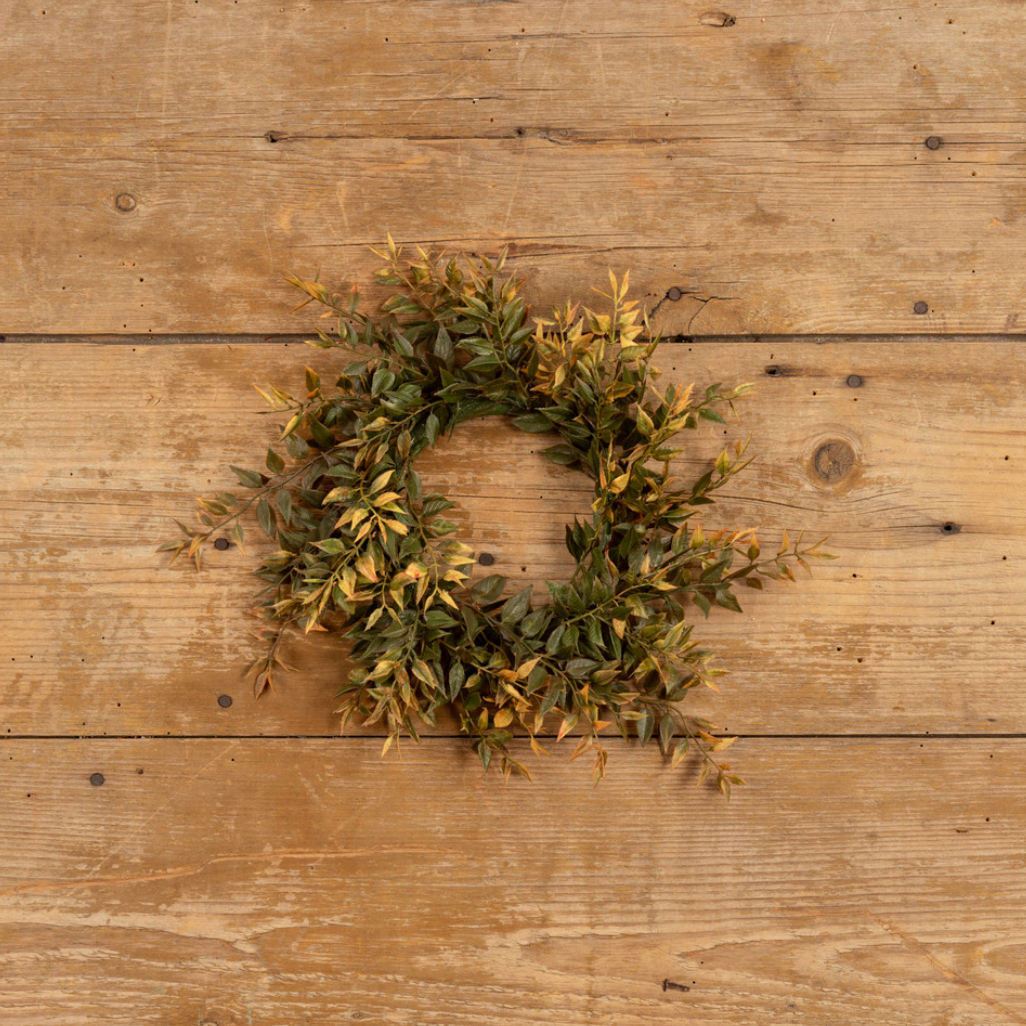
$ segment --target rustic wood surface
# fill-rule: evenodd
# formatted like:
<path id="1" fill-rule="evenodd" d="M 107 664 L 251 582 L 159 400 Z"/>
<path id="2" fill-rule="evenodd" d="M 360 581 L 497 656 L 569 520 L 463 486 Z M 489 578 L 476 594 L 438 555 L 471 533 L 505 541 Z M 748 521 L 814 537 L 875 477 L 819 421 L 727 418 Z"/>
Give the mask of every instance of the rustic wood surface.
<path id="1" fill-rule="evenodd" d="M 695 707 L 732 732 L 790 734 L 1026 732 L 1026 593 L 1021 578 L 1026 561 L 1026 349 L 1013 341 L 835 341 L 665 343 L 656 354 L 666 382 L 755 382 L 755 391 L 736 405 L 742 422 L 692 433 L 681 473 L 697 477 L 728 440 L 751 435 L 755 460 L 704 518 L 706 526 L 759 526 L 764 546 L 776 546 L 783 528 L 815 540 L 827 535 L 837 561 L 817 564 L 814 578 L 742 593 L 743 615 L 717 608 L 706 622 L 696 608 L 697 631 L 731 672 L 720 694 L 696 695 Z M 2 349 L 7 381 L 0 403 L 2 615 L 9 627 L 0 659 L 0 731 L 14 735 L 333 734 L 332 697 L 349 670 L 338 638 L 297 635 L 288 652 L 302 672 L 284 677 L 275 694 L 254 700 L 243 670 L 261 651 L 248 610 L 261 584 L 251 573 L 272 546 L 247 514 L 247 552 L 207 550 L 203 571 L 154 551 L 160 541 L 180 536 L 173 517 L 193 522 L 194 497 L 237 487 L 227 464 L 259 468 L 281 418 L 270 415 L 252 385 L 301 388 L 304 362 L 328 373 L 342 358 L 301 343 L 167 345 L 9 344 Z M 465 541 L 497 561 L 486 571 L 509 575 L 511 588 L 567 575 L 573 566 L 563 544 L 564 523 L 587 512 L 593 495 L 586 478 L 550 465 L 534 451 L 549 443 L 491 418 L 460 430 L 420 464 L 427 484 L 455 498 Z M 216 702 L 225 693 L 235 700 L 228 710 Z"/>
<path id="2" fill-rule="evenodd" d="M 0 331 L 34 333 L 304 331 L 283 273 L 366 280 L 387 230 L 401 241 L 493 250 L 510 242 L 517 266 L 534 273 L 548 301 L 629 266 L 664 330 L 709 333 L 1022 332 L 1026 327 L 1024 291 L 1026 68 L 1021 58 L 1023 6 L 1003 0 L 916 0 L 873 8 L 860 0 L 738 1 L 723 10 L 660 0 L 637 7 L 615 1 L 418 0 L 133 2 L 7 4 L 0 36 L 0 171 L 4 180 L 0 219 Z"/>
<path id="3" fill-rule="evenodd" d="M 0 13 L 0 617 L 0 1022 L 5 1026 L 473 1026 L 609 1024 L 1006 1026 L 1026 1023 L 1026 354 L 1023 7 L 1005 0 L 917 0 L 876 8 L 850 0 L 692 5 L 581 0 L 185 0 L 40 2 Z M 803 528 L 840 557 L 798 584 L 743 595 L 744 614 L 718 609 L 696 628 L 730 674 L 721 694 L 704 691 L 691 707 L 741 737 L 729 757 L 748 782 L 729 803 L 648 748 L 612 741 L 608 778 L 597 787 L 564 742 L 528 782 L 486 775 L 451 722 L 382 761 L 376 729 L 338 738 L 332 698 L 349 665 L 334 636 L 293 641 L 294 672 L 258 701 L 241 671 L 260 652 L 247 615 L 266 542 L 247 520 L 248 554 L 210 551 L 202 573 L 155 552 L 200 495 L 233 488 L 227 464 L 257 467 L 276 431 L 251 384 L 300 387 L 304 362 L 327 371 L 333 357 L 300 344 L 313 320 L 283 274 L 367 283 L 388 230 L 399 242 L 494 253 L 506 243 L 538 312 L 623 270 L 665 335 L 656 360 L 669 380 L 757 384 L 735 424 L 698 435 L 679 470 L 696 475 L 728 439 L 751 434 L 756 461 L 706 515 L 707 526 L 758 525 L 764 546 Z M 493 419 L 465 428 L 421 462 L 426 482 L 456 498 L 463 537 L 519 586 L 568 572 L 562 526 L 590 504 L 587 482 L 539 458 L 539 441 Z"/>
<path id="4" fill-rule="evenodd" d="M 745 747 L 753 784 L 726 803 L 662 768 L 653 752 L 613 749 L 610 777 L 597 789 L 575 765 L 553 759 L 538 783 L 484 778 L 462 745 L 436 738 L 380 764 L 374 739 L 55 740 L 7 742 L 0 788 L 0 998 L 5 1026 L 217 1023 L 221 1026 L 365 1023 L 454 1024 L 799 1024 L 999 1026 L 1026 1022 L 1026 944 L 1024 852 L 1026 741 L 976 739 L 752 741 Z"/>
<path id="5" fill-rule="evenodd" d="M 1011 339 L 805 339 L 665 343 L 656 354 L 665 379 L 757 383 L 727 437 L 752 433 L 758 456 L 708 521 L 758 523 L 767 542 L 783 528 L 832 535 L 837 559 L 800 584 L 751 595 L 741 616 L 718 610 L 701 629 L 736 683 L 697 706 L 743 737 L 730 756 L 749 783 L 729 802 L 666 767 L 658 751 L 612 743 L 609 779 L 593 789 L 588 765 L 567 762 L 567 747 L 534 766 L 535 784 L 483 775 L 465 740 L 436 735 L 380 760 L 380 737 L 332 737 L 331 693 L 346 665 L 332 637 L 292 648 L 300 669 L 272 696 L 253 701 L 240 671 L 256 649 L 245 634 L 253 568 L 268 543 L 211 554 L 201 573 L 153 551 L 199 494 L 228 488 L 227 463 L 257 466 L 276 430 L 251 384 L 296 385 L 304 362 L 328 371 L 334 357 L 300 344 L 236 339 L 160 345 L 9 341 L 0 350 L 7 376 L 0 401 L 2 602 L 0 730 L 7 767 L 0 789 L 0 1008 L 5 1026 L 383 1023 L 771 1023 L 942 1023 L 954 1026 L 1025 1023 L 1026 792 L 1023 787 L 1023 486 L 1026 349 Z M 533 453 L 539 442 L 495 421 L 463 430 L 422 463 L 428 482 L 455 495 L 466 538 L 519 581 L 565 573 L 561 525 L 589 505 L 586 487 Z M 696 437 L 681 472 L 697 473 L 725 441 L 718 428 Z"/>

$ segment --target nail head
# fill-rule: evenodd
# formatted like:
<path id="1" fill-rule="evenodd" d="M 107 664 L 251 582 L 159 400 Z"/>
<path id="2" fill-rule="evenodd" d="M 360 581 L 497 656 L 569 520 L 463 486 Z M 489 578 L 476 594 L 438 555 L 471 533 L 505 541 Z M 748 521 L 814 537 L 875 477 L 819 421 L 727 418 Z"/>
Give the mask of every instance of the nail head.
<path id="1" fill-rule="evenodd" d="M 101 773 L 97 772 L 92 774 L 90 777 L 90 783 L 94 786 L 102 786 L 105 782 L 105 776 Z"/>
<path id="2" fill-rule="evenodd" d="M 863 383 L 863 378 L 859 375 L 853 374 L 848 376 L 846 383 L 849 387 L 856 388 L 861 387 Z"/>
<path id="3" fill-rule="evenodd" d="M 215 540 L 214 545 L 215 549 L 223 551 L 229 549 L 229 543 L 227 539 L 223 538 L 219 538 Z"/>
<path id="4" fill-rule="evenodd" d="M 232 706 L 233 702 L 232 697 L 226 694 L 222 694 L 217 698 L 218 705 L 223 708 L 228 708 Z"/>
<path id="5" fill-rule="evenodd" d="M 924 301 L 918 301 L 914 304 L 913 311 L 918 315 L 922 315 L 927 313 L 929 308 L 927 303 Z"/>
<path id="6" fill-rule="evenodd" d="M 494 564 L 495 560 L 494 556 L 489 553 L 482 553 L 479 557 L 478 561 L 481 566 L 490 566 Z"/>
<path id="7" fill-rule="evenodd" d="M 941 138 L 936 136 L 930 136 L 925 141 L 925 145 L 932 150 L 936 150 L 941 146 L 942 142 Z"/>
<path id="8" fill-rule="evenodd" d="M 678 301 L 682 297 L 683 293 L 679 287 L 674 286 L 669 289 L 666 294 L 666 298 L 674 302 Z"/>

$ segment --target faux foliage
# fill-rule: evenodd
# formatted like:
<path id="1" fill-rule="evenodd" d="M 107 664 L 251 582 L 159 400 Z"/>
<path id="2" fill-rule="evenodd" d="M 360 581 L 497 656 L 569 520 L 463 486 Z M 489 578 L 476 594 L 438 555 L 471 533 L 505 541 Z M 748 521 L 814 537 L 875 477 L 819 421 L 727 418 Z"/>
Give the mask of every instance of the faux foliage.
<path id="1" fill-rule="evenodd" d="M 285 417 L 278 446 L 268 449 L 265 470 L 232 468 L 246 494 L 224 492 L 198 501 L 198 529 L 179 523 L 185 538 L 160 546 L 175 558 L 184 551 L 200 566 L 202 547 L 217 536 L 245 545 L 241 516 L 252 509 L 263 532 L 279 546 L 255 572 L 266 583 L 254 612 L 269 624 L 257 632 L 269 649 L 251 668 L 259 696 L 285 665 L 280 648 L 286 631 L 339 630 L 350 643 L 353 669 L 338 694 L 343 729 L 353 716 L 388 727 L 384 750 L 450 706 L 486 768 L 498 760 L 504 773 L 531 774 L 509 749 L 515 734 L 526 734 L 535 753 L 546 753 L 542 738 L 579 733 L 571 758 L 591 753 L 596 782 L 606 769 L 605 732 L 657 741 L 674 767 L 693 752 L 700 762 L 699 783 L 712 773 L 721 792 L 744 781 L 717 755 L 737 738 L 714 736 L 712 725 L 681 710 L 688 692 L 723 675 L 693 635 L 692 610 L 740 609 L 734 586 L 762 589 L 764 579 L 795 580 L 793 565 L 829 555 L 787 537 L 767 556 L 751 529 L 705 533 L 694 517 L 718 489 L 748 465 L 745 442 L 728 448 L 693 482 L 672 476 L 681 433 L 724 421 L 721 411 L 752 386 L 657 389 L 651 360 L 657 345 L 623 281 L 610 274 L 609 311 L 601 314 L 568 302 L 549 319 L 531 317 L 517 276 L 501 277 L 506 257 L 456 260 L 419 249 L 419 259 L 404 264 L 391 238 L 377 282 L 397 289 L 374 319 L 360 311 L 358 285 L 346 297 L 313 280 L 285 279 L 305 293 L 338 321 L 335 337 L 318 330 L 315 346 L 349 354 L 341 374 L 328 386 L 308 367 L 302 398 L 276 388 L 260 392 L 273 412 Z M 425 493 L 415 466 L 419 454 L 466 421 L 503 415 L 524 432 L 555 435 L 543 454 L 554 463 L 581 472 L 595 483 L 591 516 L 566 526 L 566 545 L 577 566 L 569 581 L 548 581 L 540 602 L 530 587 L 506 597 L 507 579 L 496 574 L 469 585 L 473 555 L 444 514 L 455 505 L 439 493 Z"/>

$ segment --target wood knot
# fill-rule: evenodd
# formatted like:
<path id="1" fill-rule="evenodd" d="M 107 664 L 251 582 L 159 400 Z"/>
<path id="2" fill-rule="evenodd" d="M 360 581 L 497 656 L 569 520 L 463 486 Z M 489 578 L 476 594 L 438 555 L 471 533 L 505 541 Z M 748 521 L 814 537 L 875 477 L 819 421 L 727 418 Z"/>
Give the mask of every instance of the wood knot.
<path id="1" fill-rule="evenodd" d="M 713 27 L 730 27 L 736 24 L 736 17 L 725 12 L 724 11 L 706 11 L 699 16 L 699 20 L 702 25 Z"/>
<path id="2" fill-rule="evenodd" d="M 129 212 L 135 209 L 137 202 L 134 196 L 128 193 L 121 193 L 116 196 L 114 202 L 116 209 L 120 212 Z"/>
<path id="3" fill-rule="evenodd" d="M 840 439 L 833 439 L 819 446 L 813 455 L 812 466 L 817 476 L 825 483 L 832 484 L 839 482 L 848 476 L 856 462 L 856 456 L 853 448 L 847 441 Z"/>

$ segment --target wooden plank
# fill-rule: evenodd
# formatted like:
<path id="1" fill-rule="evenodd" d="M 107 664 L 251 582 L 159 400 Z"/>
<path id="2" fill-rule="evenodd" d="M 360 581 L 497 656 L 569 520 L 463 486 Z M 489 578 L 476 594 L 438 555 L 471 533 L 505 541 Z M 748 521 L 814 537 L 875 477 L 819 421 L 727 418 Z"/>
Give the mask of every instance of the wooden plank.
<path id="1" fill-rule="evenodd" d="M 741 596 L 744 615 L 718 609 L 696 629 L 731 673 L 722 695 L 696 695 L 694 710 L 739 733 L 1022 733 L 1026 728 L 1025 595 L 1021 575 L 1026 562 L 1026 347 L 1010 341 L 777 340 L 664 345 L 656 355 L 664 380 L 758 384 L 727 437 L 751 436 L 756 462 L 734 481 L 706 526 L 759 526 L 764 545 L 805 528 L 811 540 L 829 534 L 838 561 L 818 567 L 815 579 Z M 251 575 L 270 543 L 253 542 L 249 555 L 211 550 L 202 573 L 154 552 L 159 541 L 177 535 L 172 518 L 192 519 L 193 496 L 233 487 L 227 465 L 258 466 L 277 429 L 250 384 L 301 387 L 304 361 L 328 373 L 336 357 L 293 343 L 150 346 L 68 344 L 4 346 L 5 389 L 0 397 L 0 558 L 4 581 L 0 593 L 0 735 L 333 734 L 332 697 L 348 669 L 334 637 L 309 638 L 290 645 L 300 673 L 286 677 L 275 695 L 253 702 L 242 671 L 260 651 L 246 613 L 259 584 Z M 519 585 L 568 573 L 562 525 L 591 504 L 587 481 L 540 459 L 538 439 L 488 419 L 460 433 L 420 465 L 428 484 L 454 496 L 465 539 Z M 697 438 L 680 472 L 698 476 L 726 437 L 712 428 Z M 217 704 L 222 693 L 235 698 L 228 710 Z"/>
<path id="2" fill-rule="evenodd" d="M 284 273 L 367 280 L 387 229 L 400 241 L 492 250 L 507 242 L 548 303 L 627 266 L 652 307 L 675 287 L 685 296 L 659 310 L 663 330 L 714 333 L 1021 332 L 1024 328 L 1024 77 L 1014 8 L 1001 0 L 964 4 L 915 0 L 880 9 L 852 0 L 781 0 L 771 10 L 747 0 L 727 6 L 735 23 L 719 27 L 702 7 L 657 0 L 638 11 L 616 1 L 489 3 L 444 0 L 163 5 L 147 0 L 114 9 L 98 0 L 22 7 L 7 13 L 0 48 L 6 77 L 0 91 L 3 250 L 0 254 L 0 328 L 8 332 L 151 333 L 303 330 Z"/>
<path id="3" fill-rule="evenodd" d="M 211 1020 L 222 1026 L 274 1026 L 307 1022 L 526 1023 L 707 1024 L 937 1023 L 996 1026 L 1026 1022 L 1023 835 L 1026 828 L 1024 741 L 856 740 L 746 743 L 743 760 L 752 782 L 728 803 L 663 768 L 654 753 L 615 746 L 608 779 L 593 789 L 587 767 L 554 759 L 534 784 L 482 776 L 454 742 L 431 738 L 399 760 L 378 761 L 376 739 L 7 741 L 0 799 L 0 1005 L 6 1026 L 87 1026 L 123 1022 L 176 1026 Z"/>

